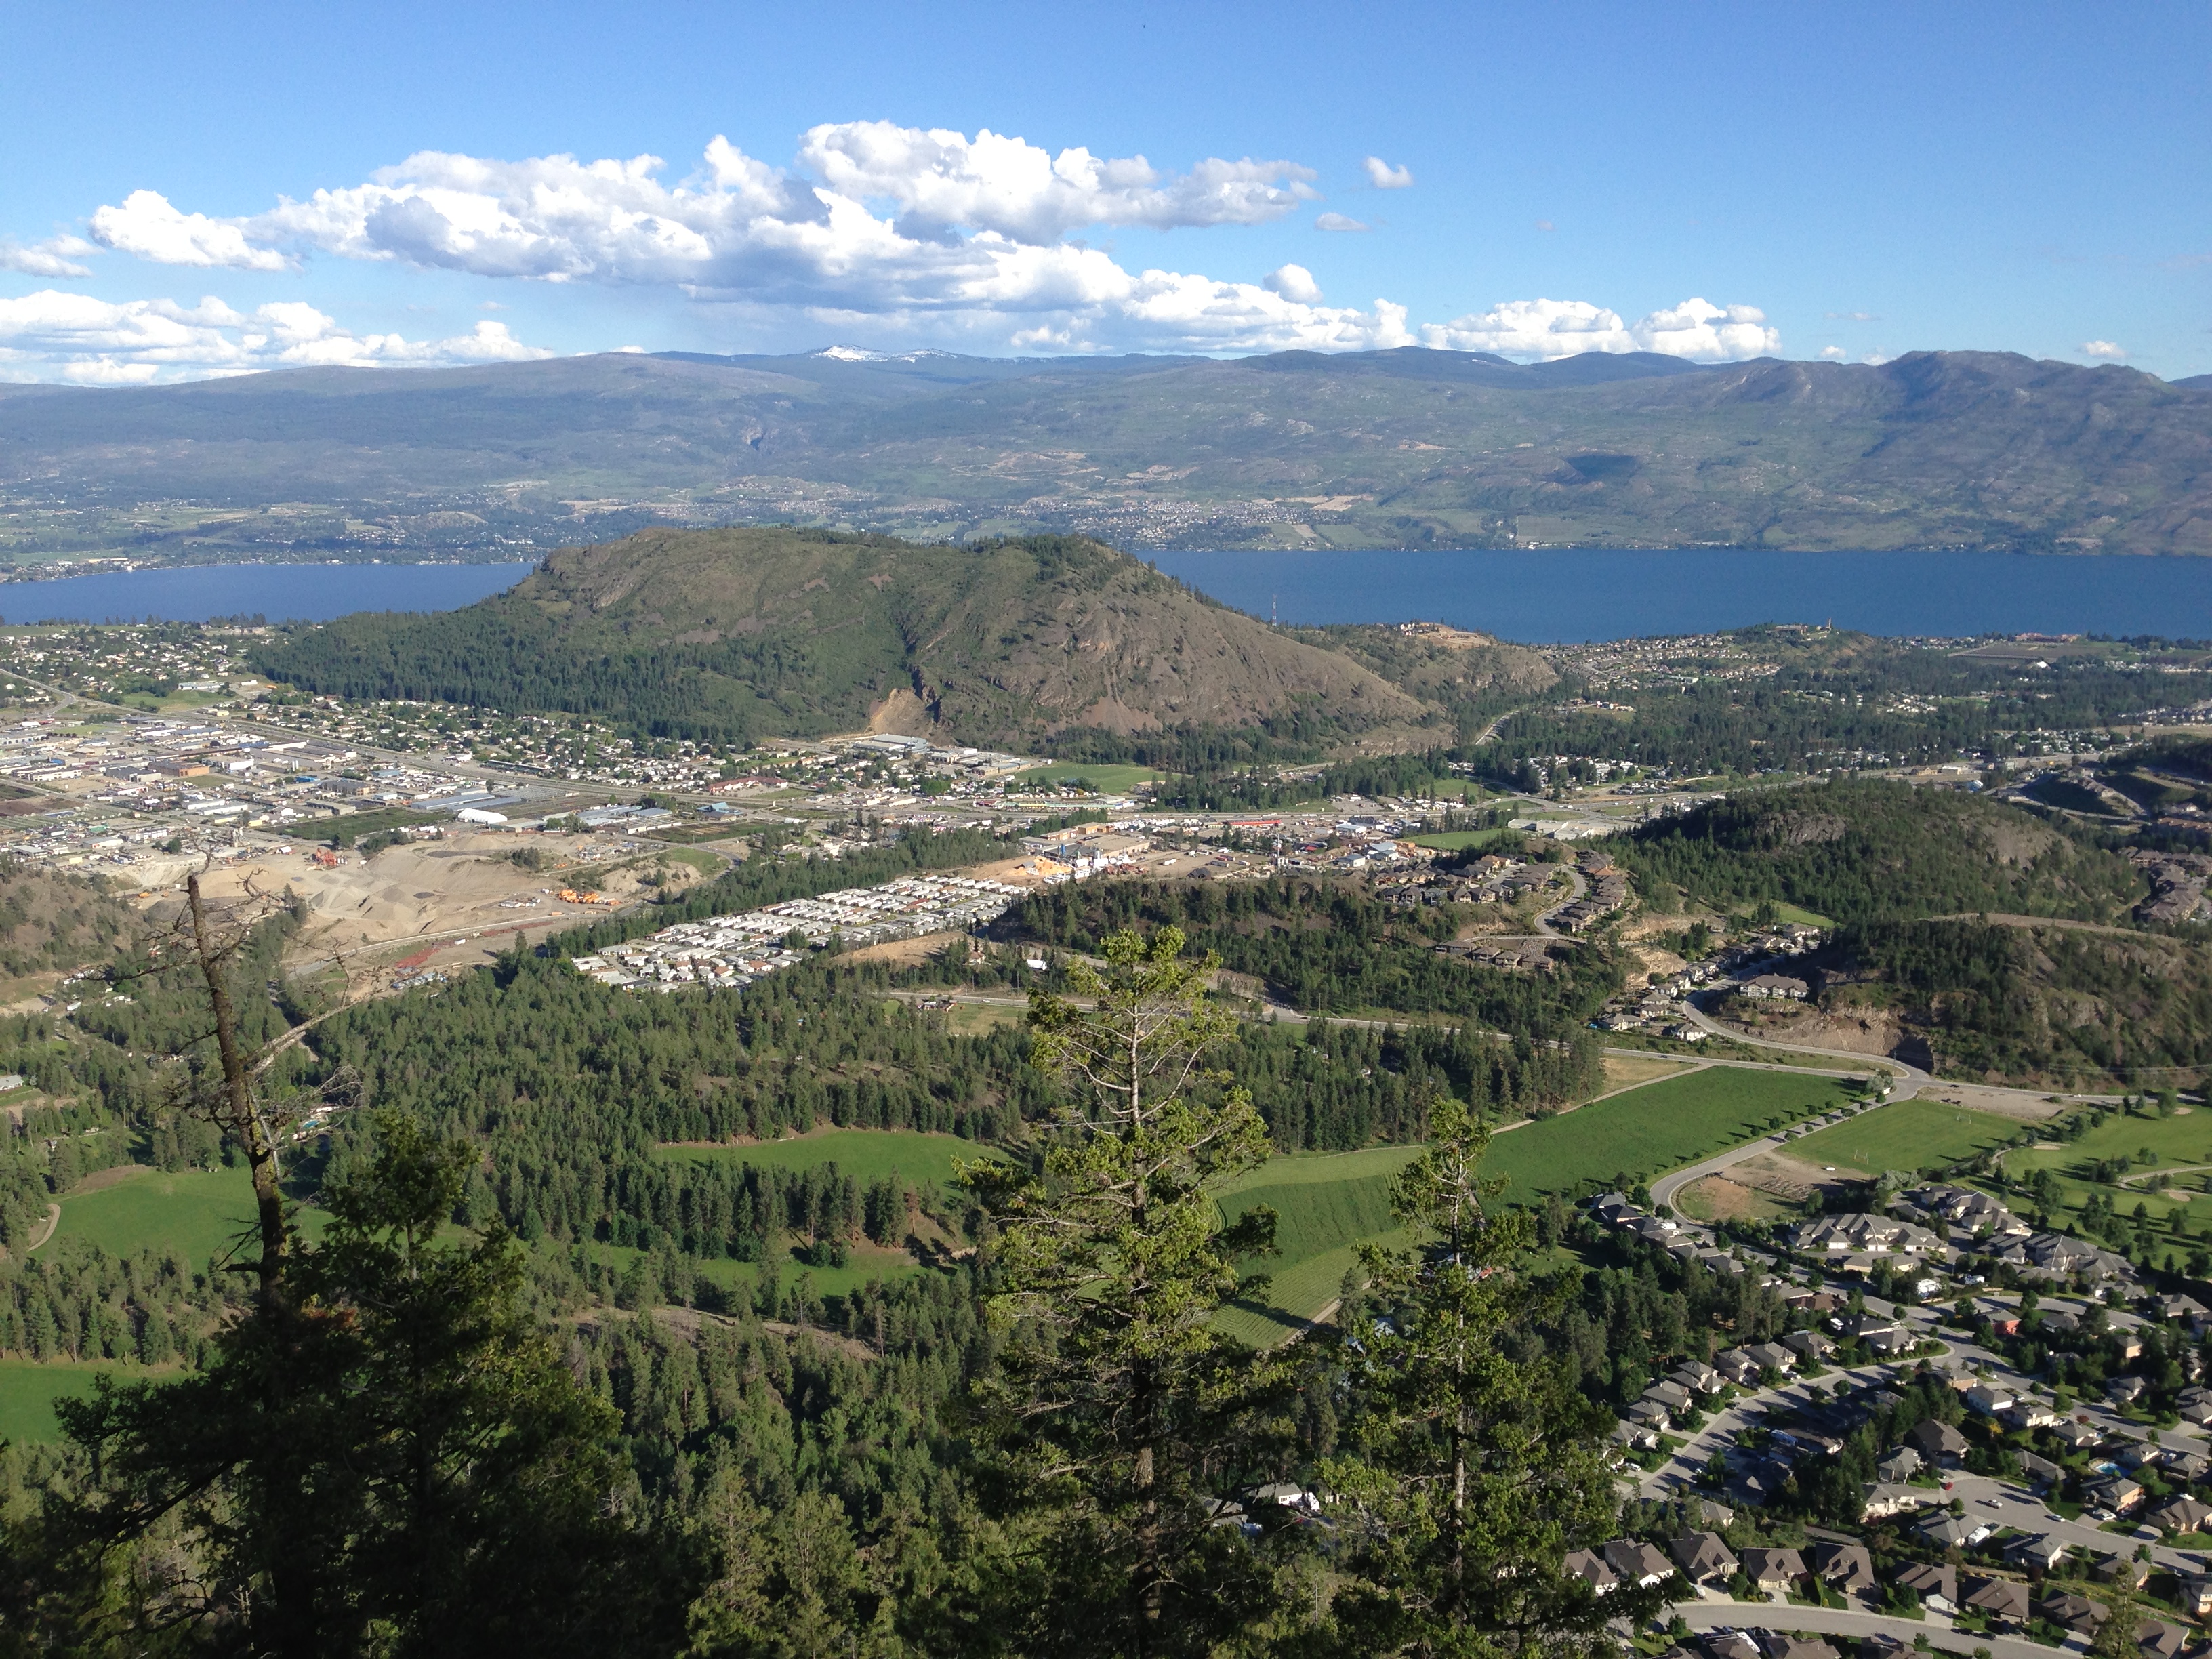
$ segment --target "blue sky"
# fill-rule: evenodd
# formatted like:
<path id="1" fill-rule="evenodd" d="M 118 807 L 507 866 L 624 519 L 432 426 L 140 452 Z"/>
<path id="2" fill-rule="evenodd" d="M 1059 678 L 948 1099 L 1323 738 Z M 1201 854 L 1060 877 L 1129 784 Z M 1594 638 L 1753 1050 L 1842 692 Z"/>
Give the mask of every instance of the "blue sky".
<path id="1" fill-rule="evenodd" d="M 2128 363 L 2170 378 L 2212 371 L 2212 18 L 2205 5 L 1164 6 L 226 7 L 221 12 L 11 3 L 0 15 L 0 378 L 125 384 L 309 362 L 445 362 L 623 349 L 776 352 L 835 343 L 1008 353 L 1445 345 L 1535 359 L 1580 349 L 1662 349 L 1708 361 L 1765 354 L 1860 361 L 1938 347 Z"/>

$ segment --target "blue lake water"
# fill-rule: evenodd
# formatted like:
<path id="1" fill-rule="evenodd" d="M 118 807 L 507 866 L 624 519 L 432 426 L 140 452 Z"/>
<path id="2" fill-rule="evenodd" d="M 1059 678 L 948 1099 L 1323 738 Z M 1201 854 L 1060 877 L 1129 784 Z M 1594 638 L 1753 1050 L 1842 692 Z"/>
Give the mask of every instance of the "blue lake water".
<path id="1" fill-rule="evenodd" d="M 1700 632 L 1766 622 L 1825 623 L 1887 635 L 2075 632 L 2212 639 L 2212 559 L 2035 556 L 1978 553 L 1785 553 L 1734 550 L 1638 551 L 1547 550 L 1442 552 L 1181 552 L 1154 555 L 1158 568 L 1240 610 L 1296 623 L 1440 621 L 1520 641 L 1550 643 Z M 270 621 L 319 621 L 358 611 L 441 611 L 459 607 L 514 586 L 532 565 L 348 564 L 198 566 L 0 585 L 0 614 L 7 622 L 198 620 L 257 613 Z"/>
<path id="2" fill-rule="evenodd" d="M 535 568 L 530 563 L 439 565 L 342 563 L 196 566 L 0 584 L 0 616 L 6 623 L 198 621 L 239 616 L 260 616 L 269 622 L 322 621 L 360 611 L 434 611 L 459 608 L 511 587 Z"/>
<path id="3" fill-rule="evenodd" d="M 1654 635 L 1690 634 L 1765 623 L 1822 623 L 1883 635 L 2068 632 L 2212 638 L 2212 559 L 2026 556 L 1990 553 L 1795 553 L 1749 550 L 1637 551 L 1545 550 L 1400 552 L 1178 552 L 1152 556 L 1159 569 L 1237 609 L 1289 623 L 1442 622 L 1528 643 L 1581 642 Z"/>

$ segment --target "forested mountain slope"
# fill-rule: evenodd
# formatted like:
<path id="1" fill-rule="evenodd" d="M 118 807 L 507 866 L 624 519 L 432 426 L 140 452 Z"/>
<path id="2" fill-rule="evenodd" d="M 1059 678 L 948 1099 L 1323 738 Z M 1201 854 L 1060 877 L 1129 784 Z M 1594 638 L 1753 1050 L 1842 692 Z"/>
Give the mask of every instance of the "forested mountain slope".
<path id="1" fill-rule="evenodd" d="M 1767 900 L 1795 904 L 1841 921 L 1889 921 L 1983 912 L 2064 917 L 2102 922 L 2119 921 L 2144 894 L 2143 879 L 2124 858 L 2062 830 L 2021 809 L 1958 792 L 1869 781 L 1753 791 L 1643 826 L 1615 848 L 1642 892 L 1662 898 L 1672 892 L 1723 908 Z"/>
<path id="2" fill-rule="evenodd" d="M 272 677 L 316 690 L 354 696 L 443 699 L 519 711 L 556 708 L 605 715 L 640 731 L 730 742 L 890 726 L 975 744 L 1036 744 L 1052 733 L 1261 729 L 1310 743 L 1403 727 L 1405 743 L 1451 739 L 1447 726 L 1425 740 L 1414 728 L 1437 724 L 1432 708 L 1345 654 L 1297 640 L 1208 600 L 1127 556 L 1086 538 L 1038 537 L 964 547 L 817 532 L 734 529 L 704 532 L 650 531 L 612 544 L 562 550 L 514 591 L 461 611 L 432 616 L 360 615 L 293 635 L 259 661 Z"/>
<path id="3" fill-rule="evenodd" d="M 2212 395 L 2116 365 L 2090 368 L 1999 353 L 1913 353 L 1881 366 L 1762 361 L 1704 368 L 1644 354 L 1522 366 L 1484 355 L 1413 349 L 1366 354 L 1012 362 L 921 354 L 906 360 L 611 356 L 446 370 L 307 369 L 165 388 L 0 387 L 0 477 L 14 501 L 0 521 L 0 550 L 14 556 L 97 549 L 177 558 L 445 552 L 482 557 L 662 523 L 804 522 L 961 538 L 1039 530 L 1093 534 L 1130 546 L 1323 548 L 1737 544 L 1809 548 L 1978 546 L 2037 550 L 2212 553 Z"/>

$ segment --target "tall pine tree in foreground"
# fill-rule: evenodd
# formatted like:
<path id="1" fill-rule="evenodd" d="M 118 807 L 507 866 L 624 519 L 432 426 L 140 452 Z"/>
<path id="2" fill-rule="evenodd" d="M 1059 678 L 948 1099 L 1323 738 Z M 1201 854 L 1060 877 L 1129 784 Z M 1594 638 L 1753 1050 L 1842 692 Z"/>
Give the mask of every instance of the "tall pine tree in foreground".
<path id="1" fill-rule="evenodd" d="M 1103 970 L 1079 961 L 1071 967 L 1076 1000 L 1038 994 L 1030 1012 L 1036 1062 L 1059 1073 L 1072 1097 L 1035 1168 L 985 1163 L 963 1172 L 991 1218 L 992 1314 L 1005 1346 L 971 1399 L 984 1487 L 1003 1504 L 1019 1553 L 999 1630 L 1009 1647 L 1028 1655 L 1193 1656 L 1263 1639 L 1283 1607 L 1286 1571 L 1266 1537 L 1248 1540 L 1234 1497 L 1280 1472 L 1291 1431 L 1286 1363 L 1234 1343 L 1216 1328 L 1214 1316 L 1239 1291 L 1238 1258 L 1271 1249 L 1275 1216 L 1261 1209 L 1227 1228 L 1217 1199 L 1225 1182 L 1269 1155 L 1266 1129 L 1249 1096 L 1204 1064 L 1234 1027 L 1205 997 L 1214 960 L 1184 961 L 1182 934 L 1166 927 L 1146 938 L 1125 931 L 1105 939 Z"/>
<path id="2" fill-rule="evenodd" d="M 1425 1659 L 1575 1659 L 1615 1651 L 1602 1627 L 1609 1618 L 1649 1611 L 1633 1592 L 1598 1599 L 1562 1568 L 1565 1553 L 1613 1537 L 1619 1507 L 1603 1448 L 1611 1415 L 1573 1390 L 1557 1365 L 1511 1352 L 1509 1335 L 1544 1315 L 1546 1291 L 1529 1271 L 1533 1229 L 1527 1212 L 1491 1208 L 1503 1182 L 1484 1182 L 1479 1167 L 1489 1137 L 1463 1103 L 1445 1099 L 1431 1111 L 1431 1146 L 1403 1172 L 1394 1192 L 1393 1212 L 1422 1242 L 1403 1251 L 1364 1250 L 1366 1317 L 1346 1321 L 1338 1337 L 1346 1382 L 1340 1455 L 1324 1469 L 1348 1580 L 1333 1598 L 1330 1622 L 1338 1650 L 1348 1655 L 1414 1655 Z"/>

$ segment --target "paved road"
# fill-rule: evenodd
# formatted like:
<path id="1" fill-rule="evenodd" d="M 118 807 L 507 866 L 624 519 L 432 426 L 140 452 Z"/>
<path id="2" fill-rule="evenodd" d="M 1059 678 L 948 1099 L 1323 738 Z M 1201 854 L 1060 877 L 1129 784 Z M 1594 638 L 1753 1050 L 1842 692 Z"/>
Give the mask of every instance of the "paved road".
<path id="1" fill-rule="evenodd" d="M 1686 1018 L 1705 1030 L 1751 1046 L 1789 1053 L 1800 1053 L 1850 1061 L 1861 1071 L 1877 1069 L 1893 1072 L 1913 1086 L 1895 1091 L 1892 1098 L 1908 1098 L 1921 1085 L 1935 1080 L 1928 1072 L 1893 1057 L 1870 1054 L 1863 1052 L 1778 1042 L 1752 1036 L 1717 1022 L 1691 1001 L 1683 1004 Z M 2021 1091 L 2039 1100 L 2043 1097 L 2031 1091 Z"/>
<path id="2" fill-rule="evenodd" d="M 1692 1631 L 1760 1628 L 1800 1631 L 1860 1638 L 1875 1635 L 1890 1635 L 1910 1647 L 1917 1638 L 1924 1636 L 1931 1646 L 1945 1651 L 1969 1656 L 1978 1648 L 1987 1648 L 1996 1659 L 2051 1659 L 2059 1651 L 2018 1637 L 1982 1635 L 1951 1630 L 1947 1622 L 1933 1617 L 1925 1621 L 1855 1608 L 1842 1609 L 1762 1602 L 1702 1600 L 1678 1604 L 1666 1616 L 1679 1615 Z M 2078 1643 L 2069 1650 L 2081 1651 Z"/>
<path id="3" fill-rule="evenodd" d="M 1588 883 L 1580 871 L 1570 863 L 1564 868 L 1571 886 L 1570 896 L 1558 905 L 1539 915 L 1534 922 L 1537 935 L 1548 938 L 1563 938 L 1552 926 L 1552 918 L 1587 895 L 1589 889 Z"/>

